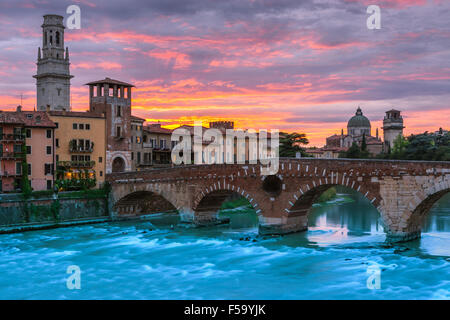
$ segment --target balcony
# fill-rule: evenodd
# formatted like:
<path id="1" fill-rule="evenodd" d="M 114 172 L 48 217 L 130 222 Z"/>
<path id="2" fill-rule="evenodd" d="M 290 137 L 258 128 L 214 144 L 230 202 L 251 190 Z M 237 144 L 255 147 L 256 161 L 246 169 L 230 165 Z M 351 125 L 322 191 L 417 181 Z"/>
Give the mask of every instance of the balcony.
<path id="1" fill-rule="evenodd" d="M 11 177 L 16 178 L 23 176 L 22 175 L 22 173 L 12 172 L 5 171 L 0 173 L 0 177 L 5 178 Z"/>
<path id="2" fill-rule="evenodd" d="M 25 136 L 22 134 L 2 134 L 1 137 L 2 142 L 24 142 L 25 140 Z"/>
<path id="3" fill-rule="evenodd" d="M 10 160 L 23 159 L 25 155 L 24 153 L 20 152 L 0 152 L 0 159 L 5 160 Z"/>
<path id="4" fill-rule="evenodd" d="M 73 168 L 92 168 L 94 165 L 95 167 L 95 161 L 58 161 L 57 164 L 58 167 Z"/>
<path id="5" fill-rule="evenodd" d="M 91 142 L 90 145 L 86 146 L 87 145 L 78 145 L 74 143 L 71 141 L 69 144 L 69 152 L 72 153 L 92 153 L 93 151 L 94 146 L 94 142 Z"/>

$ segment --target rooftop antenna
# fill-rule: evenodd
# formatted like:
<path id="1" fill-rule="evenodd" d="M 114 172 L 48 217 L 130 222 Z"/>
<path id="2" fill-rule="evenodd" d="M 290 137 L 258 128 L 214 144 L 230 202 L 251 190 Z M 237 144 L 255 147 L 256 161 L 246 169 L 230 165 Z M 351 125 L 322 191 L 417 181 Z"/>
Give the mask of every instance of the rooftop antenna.
<path id="1" fill-rule="evenodd" d="M 20 105 L 22 106 L 23 102 L 23 95 L 21 92 L 20 97 L 21 101 Z"/>

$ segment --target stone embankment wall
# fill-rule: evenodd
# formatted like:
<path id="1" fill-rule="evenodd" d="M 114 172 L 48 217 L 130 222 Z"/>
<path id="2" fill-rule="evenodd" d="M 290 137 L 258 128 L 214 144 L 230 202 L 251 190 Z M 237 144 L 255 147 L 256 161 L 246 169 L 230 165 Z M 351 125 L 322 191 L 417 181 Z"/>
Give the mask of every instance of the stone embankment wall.
<path id="1" fill-rule="evenodd" d="M 26 198 L 21 194 L 0 194 L 0 231 L 5 231 L 23 228 L 25 231 L 27 226 L 36 226 L 41 224 L 49 227 L 71 222 L 81 221 L 88 222 L 91 220 L 107 219 L 109 215 L 107 196 L 101 192 L 86 194 L 77 190 L 76 192 L 61 192 L 57 194 L 42 194 L 32 195 Z"/>

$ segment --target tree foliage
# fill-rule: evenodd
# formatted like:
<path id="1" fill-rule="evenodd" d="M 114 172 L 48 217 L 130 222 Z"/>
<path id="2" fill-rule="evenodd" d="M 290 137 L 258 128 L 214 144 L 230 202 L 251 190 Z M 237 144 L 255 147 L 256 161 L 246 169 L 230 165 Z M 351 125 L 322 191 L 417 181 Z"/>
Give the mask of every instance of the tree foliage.
<path id="1" fill-rule="evenodd" d="M 279 154 L 280 157 L 295 157 L 297 152 L 299 152 L 303 158 L 309 156 L 305 151 L 306 150 L 300 146 L 307 145 L 310 141 L 306 138 L 306 134 L 302 133 L 287 133 L 281 132 L 279 136 L 280 136 Z"/>
<path id="2" fill-rule="evenodd" d="M 366 159 L 370 157 L 370 154 L 365 143 L 365 138 L 363 135 L 363 139 L 361 147 L 359 147 L 357 143 L 353 142 L 352 146 L 346 151 L 344 151 L 339 154 L 339 158 L 358 159 Z"/>
<path id="3" fill-rule="evenodd" d="M 406 138 L 399 136 L 395 139 L 391 153 L 383 155 L 383 158 L 392 159 L 414 160 L 443 161 L 450 161 L 450 133 L 438 135 L 425 132 L 422 134 L 412 135 Z"/>

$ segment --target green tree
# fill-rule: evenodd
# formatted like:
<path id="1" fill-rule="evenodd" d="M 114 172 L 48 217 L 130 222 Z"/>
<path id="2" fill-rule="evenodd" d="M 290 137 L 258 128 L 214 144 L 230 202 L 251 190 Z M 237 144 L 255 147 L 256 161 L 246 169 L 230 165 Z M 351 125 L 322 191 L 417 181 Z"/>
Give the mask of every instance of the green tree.
<path id="1" fill-rule="evenodd" d="M 306 138 L 306 134 L 302 133 L 287 133 L 281 132 L 279 136 L 280 136 L 279 156 L 282 157 L 295 157 L 298 151 L 303 156 L 308 156 L 304 148 L 301 147 L 301 145 L 305 145 L 309 143 L 308 139 Z"/>
<path id="2" fill-rule="evenodd" d="M 353 142 L 351 147 L 346 151 L 341 153 L 339 156 L 341 158 L 357 159 L 361 157 L 361 151 L 359 147 L 356 142 Z"/>
<path id="3" fill-rule="evenodd" d="M 407 139 L 405 139 L 402 135 L 398 135 L 394 141 L 394 144 L 391 153 L 391 157 L 397 159 L 404 159 L 405 157 L 405 155 L 406 149 L 409 143 Z"/>

